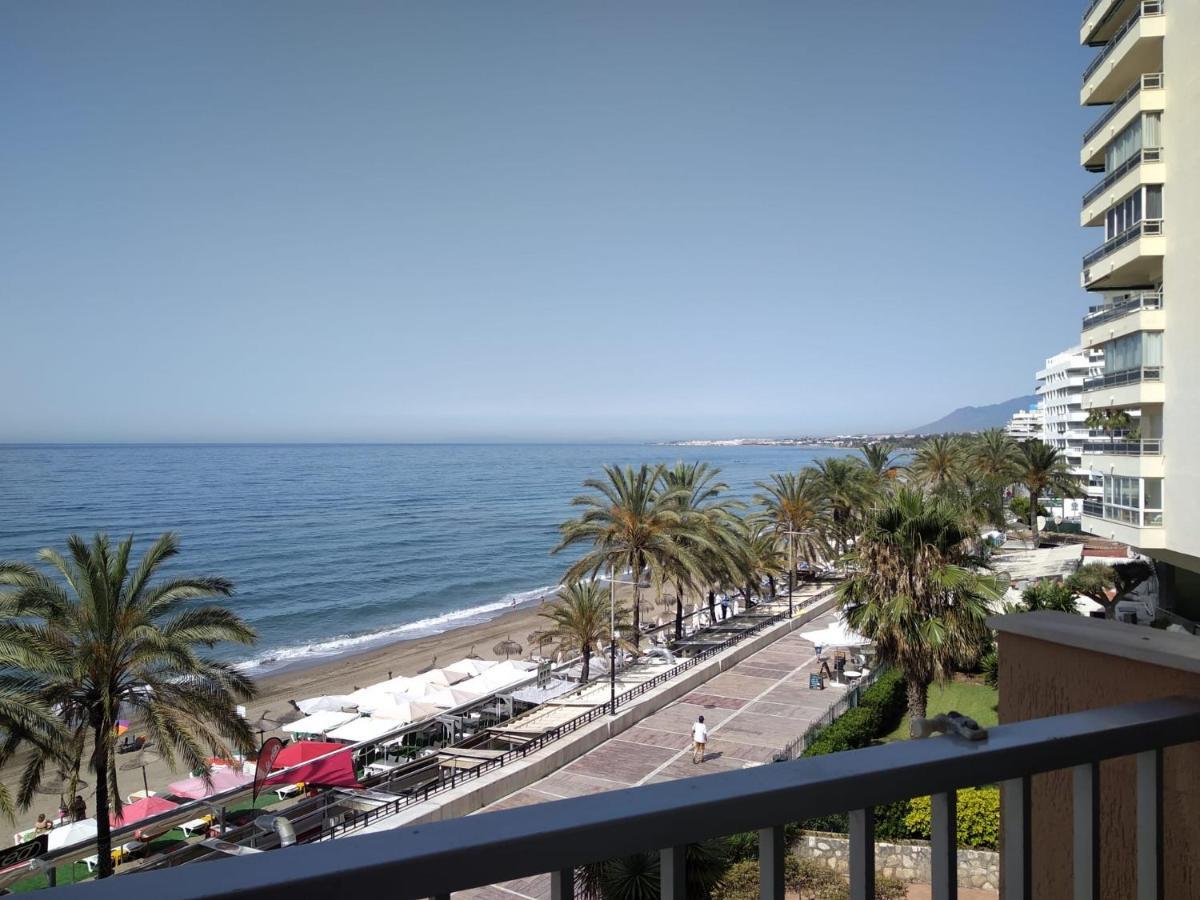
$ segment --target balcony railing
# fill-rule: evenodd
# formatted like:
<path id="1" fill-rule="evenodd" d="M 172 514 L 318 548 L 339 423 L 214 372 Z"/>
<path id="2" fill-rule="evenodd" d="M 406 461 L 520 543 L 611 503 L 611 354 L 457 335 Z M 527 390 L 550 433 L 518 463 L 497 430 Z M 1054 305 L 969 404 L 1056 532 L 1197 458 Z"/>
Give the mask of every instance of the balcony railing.
<path id="1" fill-rule="evenodd" d="M 1160 437 L 1155 439 L 1099 441 L 1093 441 L 1085 442 L 1083 449 L 1084 454 L 1122 456 L 1157 456 L 1162 454 L 1163 441 Z"/>
<path id="2" fill-rule="evenodd" d="M 1086 270 L 1103 258 L 1143 236 L 1157 236 L 1163 233 L 1163 219 L 1144 219 L 1107 241 L 1098 248 L 1083 258 L 1083 265 Z"/>
<path id="3" fill-rule="evenodd" d="M 1163 527 L 1163 511 L 1155 509 L 1138 509 L 1110 504 L 1098 499 L 1085 499 L 1083 505 L 1083 515 L 1137 527 Z"/>
<path id="4" fill-rule="evenodd" d="M 1084 330 L 1116 320 L 1144 309 L 1163 309 L 1163 292 L 1142 292 L 1120 298 L 1110 303 L 1091 307 L 1083 319 Z"/>
<path id="5" fill-rule="evenodd" d="M 1144 0 L 1135 9 L 1130 17 L 1109 40 L 1107 44 L 1102 48 L 1084 72 L 1083 81 L 1085 82 L 1107 58 L 1111 55 L 1119 41 L 1132 29 L 1142 16 L 1155 16 L 1163 14 L 1165 4 L 1165 0 Z"/>
<path id="6" fill-rule="evenodd" d="M 1116 99 L 1105 113 L 1085 132 L 1083 140 L 1085 144 L 1098 134 L 1118 113 L 1121 109 L 1144 89 L 1154 89 L 1163 87 L 1163 73 L 1148 73 L 1140 76 L 1121 96 Z"/>
<path id="7" fill-rule="evenodd" d="M 1144 148 L 1113 169 L 1104 179 L 1085 194 L 1081 205 L 1086 209 L 1089 204 L 1101 196 L 1126 174 L 1136 168 L 1144 162 L 1158 162 L 1162 160 L 1162 148 Z"/>
<path id="8" fill-rule="evenodd" d="M 225 897 L 283 898 L 333 896 L 445 899 L 455 892 L 548 873 L 554 898 L 573 898 L 577 867 L 651 849 L 660 851 L 661 898 L 686 898 L 685 859 L 688 845 L 727 834 L 757 831 L 761 898 L 784 898 L 785 825 L 799 818 L 850 812 L 850 893 L 853 898 L 874 897 L 874 806 L 931 794 L 932 896 L 953 897 L 957 862 L 956 789 L 1000 782 L 1004 796 L 1002 867 L 1010 896 L 1030 897 L 1032 889 L 1031 777 L 1068 768 L 1075 782 L 1073 871 L 1079 887 L 1089 884 L 1100 863 L 1103 807 L 1094 786 L 1095 763 L 1128 755 L 1136 759 L 1135 865 L 1139 896 L 1162 896 L 1164 882 L 1163 821 L 1163 748 L 1200 741 L 1200 700 L 1175 697 L 1041 718 L 995 727 L 979 742 L 953 737 L 895 742 L 871 748 L 580 797 L 423 825 L 397 833 L 382 833 L 207 864 L 192 877 L 178 871 L 158 871 L 78 885 L 71 890 L 82 900 L 126 900 L 131 895 L 178 900 Z"/>
<path id="9" fill-rule="evenodd" d="M 1096 390 L 1148 381 L 1159 382 L 1162 378 L 1162 366 L 1144 366 L 1142 367 L 1091 377 L 1084 381 L 1084 391 Z"/>

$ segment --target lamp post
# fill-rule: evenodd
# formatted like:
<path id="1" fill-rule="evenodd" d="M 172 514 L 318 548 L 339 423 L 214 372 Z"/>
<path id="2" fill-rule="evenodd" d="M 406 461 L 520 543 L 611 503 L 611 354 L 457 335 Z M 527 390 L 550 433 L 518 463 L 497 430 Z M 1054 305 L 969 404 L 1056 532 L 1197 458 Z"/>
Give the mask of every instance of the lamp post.
<path id="1" fill-rule="evenodd" d="M 789 573 L 788 588 L 789 620 L 794 616 L 793 592 L 796 567 L 794 540 L 794 536 L 811 534 L 811 531 L 795 531 L 789 530 L 781 533 L 788 535 L 789 541 Z"/>

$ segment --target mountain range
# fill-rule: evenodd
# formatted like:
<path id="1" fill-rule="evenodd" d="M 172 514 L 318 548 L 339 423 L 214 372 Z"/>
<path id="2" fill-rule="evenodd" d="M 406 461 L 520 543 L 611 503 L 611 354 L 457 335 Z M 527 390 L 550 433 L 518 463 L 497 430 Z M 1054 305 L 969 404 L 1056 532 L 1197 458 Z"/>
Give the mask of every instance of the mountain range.
<path id="1" fill-rule="evenodd" d="M 991 428 L 1004 426 L 1016 411 L 1028 408 L 1038 401 L 1037 395 L 1026 395 L 998 403 L 984 406 L 967 406 L 959 408 L 931 423 L 907 430 L 907 433 L 923 435 L 931 434 L 976 432 Z"/>

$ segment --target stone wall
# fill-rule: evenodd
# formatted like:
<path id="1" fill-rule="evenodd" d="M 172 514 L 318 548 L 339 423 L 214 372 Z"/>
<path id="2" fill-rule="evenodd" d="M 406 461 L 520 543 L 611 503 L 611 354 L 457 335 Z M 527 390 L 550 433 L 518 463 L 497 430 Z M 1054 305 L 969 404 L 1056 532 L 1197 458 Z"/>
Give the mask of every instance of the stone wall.
<path id="1" fill-rule="evenodd" d="M 929 883 L 931 879 L 931 848 L 927 842 L 914 841 L 902 843 L 877 843 L 875 849 L 876 869 L 883 874 L 912 882 Z M 999 883 L 999 854 L 991 851 L 963 849 L 958 850 L 958 886 L 997 891 Z M 849 875 L 849 841 L 846 836 L 818 833 L 806 833 L 796 845 L 795 851 L 800 858 L 821 860 L 840 873 Z"/>

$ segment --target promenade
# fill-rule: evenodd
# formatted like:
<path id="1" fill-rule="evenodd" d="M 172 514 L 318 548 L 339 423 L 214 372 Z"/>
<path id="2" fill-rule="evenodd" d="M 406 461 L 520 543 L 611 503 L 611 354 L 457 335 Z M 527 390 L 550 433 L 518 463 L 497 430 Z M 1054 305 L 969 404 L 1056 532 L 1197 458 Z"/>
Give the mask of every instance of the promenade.
<path id="1" fill-rule="evenodd" d="M 485 812 L 671 780 L 728 771 L 770 762 L 775 754 L 801 734 L 844 694 L 844 688 L 834 685 L 822 690 L 809 689 L 809 675 L 818 669 L 813 645 L 792 631 L 622 732 L 546 777 L 481 809 Z M 549 877 L 540 876 L 460 893 L 456 897 L 489 898 L 550 898 Z M 692 762 L 690 727 L 703 714 L 710 731 L 705 761 L 699 765 Z M 834 623 L 836 611 L 825 612 L 801 630 L 809 631 Z"/>

